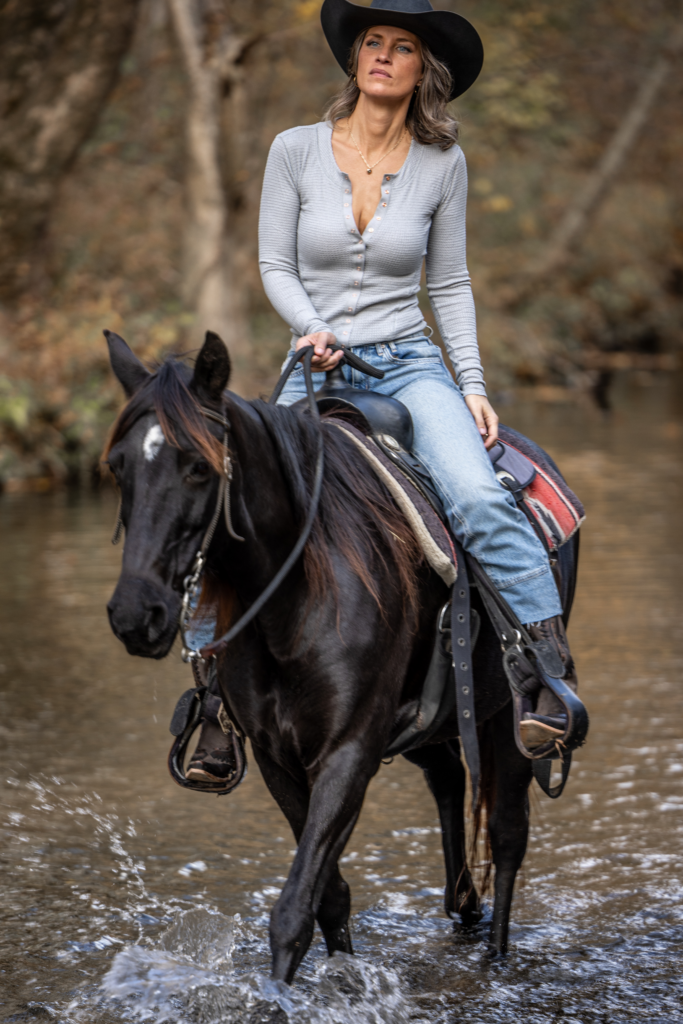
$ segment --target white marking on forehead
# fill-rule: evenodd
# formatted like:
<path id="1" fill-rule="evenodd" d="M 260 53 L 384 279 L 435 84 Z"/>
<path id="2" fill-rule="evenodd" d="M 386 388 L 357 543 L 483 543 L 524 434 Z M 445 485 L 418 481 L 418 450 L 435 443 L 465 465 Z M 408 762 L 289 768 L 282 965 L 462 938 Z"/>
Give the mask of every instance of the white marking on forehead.
<path id="1" fill-rule="evenodd" d="M 143 441 L 143 453 L 147 461 L 153 461 L 164 443 L 164 436 L 161 428 L 158 424 L 154 424 L 148 431 Z"/>

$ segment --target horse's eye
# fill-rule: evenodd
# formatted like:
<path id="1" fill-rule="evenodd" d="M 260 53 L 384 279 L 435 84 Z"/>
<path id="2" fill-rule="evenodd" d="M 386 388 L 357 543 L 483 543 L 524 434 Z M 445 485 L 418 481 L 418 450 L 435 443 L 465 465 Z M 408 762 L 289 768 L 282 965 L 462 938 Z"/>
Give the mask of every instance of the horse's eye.
<path id="1" fill-rule="evenodd" d="M 115 459 L 108 460 L 107 464 L 110 470 L 118 481 L 123 470 L 124 461 L 123 456 L 120 456 Z"/>
<path id="2" fill-rule="evenodd" d="M 204 460 L 198 460 L 193 465 L 191 471 L 191 476 L 197 480 L 203 480 L 211 473 L 211 469 L 208 463 Z"/>

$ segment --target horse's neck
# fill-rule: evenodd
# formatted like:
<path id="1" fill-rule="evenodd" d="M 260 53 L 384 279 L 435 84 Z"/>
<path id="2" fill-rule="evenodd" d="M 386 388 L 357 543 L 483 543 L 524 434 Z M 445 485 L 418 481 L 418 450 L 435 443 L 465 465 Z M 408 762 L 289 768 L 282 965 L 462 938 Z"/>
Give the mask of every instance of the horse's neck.
<path id="1" fill-rule="evenodd" d="M 226 531 L 223 543 L 218 545 L 216 571 L 233 585 L 242 598 L 250 603 L 271 580 L 293 547 L 297 537 L 297 520 L 290 493 L 273 440 L 261 418 L 249 403 L 229 394 L 226 411 L 231 425 L 229 445 L 233 466 L 233 478 L 230 488 L 230 507 L 232 523 L 236 533 L 245 538 L 243 542 L 229 539 Z"/>

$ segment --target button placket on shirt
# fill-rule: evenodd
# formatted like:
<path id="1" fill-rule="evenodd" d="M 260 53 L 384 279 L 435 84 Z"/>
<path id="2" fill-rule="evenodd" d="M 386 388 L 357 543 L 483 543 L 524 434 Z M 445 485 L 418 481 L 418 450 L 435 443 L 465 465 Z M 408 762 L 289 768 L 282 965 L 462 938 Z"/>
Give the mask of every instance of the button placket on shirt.
<path id="1" fill-rule="evenodd" d="M 353 318 L 357 305 L 362 285 L 365 259 L 364 255 L 368 247 L 354 224 L 349 227 L 349 232 L 357 238 L 354 248 L 353 263 L 353 276 L 351 296 L 351 304 L 345 308 L 346 315 L 344 319 L 345 329 L 341 333 L 345 341 L 349 340 L 351 334 Z M 343 204 L 345 221 L 349 222 L 353 221 L 351 188 L 345 188 Z M 391 175 L 385 175 L 381 186 L 381 208 L 388 209 L 390 190 L 388 186 L 391 180 Z M 371 223 L 379 225 L 382 219 L 382 214 L 376 214 Z M 374 233 L 375 228 L 370 226 L 365 229 L 369 233 Z M 344 175 L 347 181 L 349 176 Z"/>
<path id="2" fill-rule="evenodd" d="M 364 248 L 364 243 L 354 223 L 353 226 L 349 225 L 349 231 L 356 239 L 354 246 L 353 260 L 354 264 L 353 271 L 353 280 L 351 296 L 351 304 L 346 306 L 345 310 L 346 314 L 344 321 L 345 328 L 342 332 L 342 336 L 345 341 L 349 340 L 352 327 L 352 319 L 360 292 L 360 285 L 362 280 L 363 266 L 362 256 Z M 346 187 L 344 191 L 344 198 L 343 202 L 345 221 L 353 222 L 351 188 Z M 349 176 L 344 175 L 347 181 Z"/>
<path id="3" fill-rule="evenodd" d="M 390 193 L 390 189 L 389 184 L 391 180 L 391 175 L 385 175 L 383 181 L 381 191 L 381 208 L 384 209 L 388 208 L 388 205 Z M 381 222 L 383 214 L 374 216 L 373 221 L 375 222 Z M 368 231 L 374 231 L 374 228 L 369 228 Z"/>

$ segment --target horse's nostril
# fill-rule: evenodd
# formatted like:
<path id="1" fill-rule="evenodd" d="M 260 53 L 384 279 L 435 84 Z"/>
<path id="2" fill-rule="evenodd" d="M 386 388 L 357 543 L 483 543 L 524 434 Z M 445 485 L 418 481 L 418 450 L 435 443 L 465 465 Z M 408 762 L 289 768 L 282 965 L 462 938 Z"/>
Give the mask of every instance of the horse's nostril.
<path id="1" fill-rule="evenodd" d="M 116 637 L 123 642 L 130 654 L 158 658 L 165 657 L 176 633 L 174 626 L 180 609 L 180 602 L 172 590 L 167 591 L 153 580 L 126 576 L 120 580 L 107 606 L 111 627 Z"/>
<path id="2" fill-rule="evenodd" d="M 147 628 L 149 640 L 153 643 L 161 636 L 165 629 L 168 621 L 168 613 L 165 605 L 161 603 L 153 604 L 148 610 L 147 623 Z"/>

